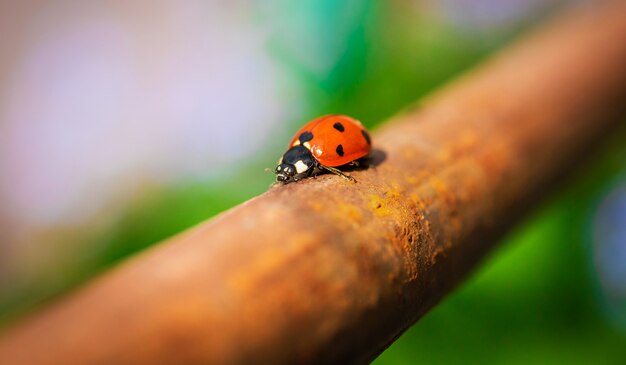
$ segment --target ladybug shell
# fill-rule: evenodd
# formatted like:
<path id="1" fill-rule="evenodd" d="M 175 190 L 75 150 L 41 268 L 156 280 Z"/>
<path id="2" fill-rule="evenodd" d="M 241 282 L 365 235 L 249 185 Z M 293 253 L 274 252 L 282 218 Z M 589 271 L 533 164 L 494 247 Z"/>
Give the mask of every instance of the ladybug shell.
<path id="1" fill-rule="evenodd" d="M 309 149 L 316 160 L 322 165 L 332 167 L 340 166 L 363 157 L 369 154 L 371 150 L 371 140 L 368 132 L 359 121 L 350 117 L 343 115 L 328 115 L 313 120 L 308 123 L 299 130 L 291 142 L 289 147 L 301 145 Z"/>

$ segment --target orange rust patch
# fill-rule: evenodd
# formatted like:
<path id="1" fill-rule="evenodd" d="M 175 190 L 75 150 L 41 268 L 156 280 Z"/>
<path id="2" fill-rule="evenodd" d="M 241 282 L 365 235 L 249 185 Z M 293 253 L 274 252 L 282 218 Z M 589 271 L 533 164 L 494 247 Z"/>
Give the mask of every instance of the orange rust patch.
<path id="1" fill-rule="evenodd" d="M 381 195 L 375 194 L 370 196 L 370 200 L 369 205 L 372 210 L 379 216 L 388 216 L 396 213 L 394 208 L 402 198 L 400 191 L 392 188 Z"/>
<path id="2" fill-rule="evenodd" d="M 310 206 L 311 209 L 318 212 L 324 211 L 325 207 L 324 204 L 323 204 L 318 201 L 311 201 Z"/>
<path id="3" fill-rule="evenodd" d="M 430 183 L 437 193 L 438 194 L 445 194 L 448 192 L 448 188 L 446 184 L 442 180 L 438 178 L 433 176 L 429 180 Z"/>
<path id="4" fill-rule="evenodd" d="M 413 185 L 418 183 L 419 181 L 420 180 L 413 176 L 410 176 L 405 179 L 406 182 Z"/>
<path id="5" fill-rule="evenodd" d="M 351 221 L 355 223 L 361 223 L 363 218 L 361 213 L 357 207 L 352 204 L 343 202 L 338 205 L 338 211 L 342 218 L 347 218 Z"/>
<path id="6" fill-rule="evenodd" d="M 406 268 L 408 274 L 405 282 L 412 281 L 417 278 L 417 265 L 416 248 L 414 247 L 414 243 L 410 236 L 407 236 L 403 243 L 402 248 L 404 255 Z"/>
<path id="7" fill-rule="evenodd" d="M 378 195 L 371 195 L 369 205 L 370 207 L 376 214 L 381 215 L 387 215 L 386 208 L 385 206 L 384 208 L 384 199 Z"/>

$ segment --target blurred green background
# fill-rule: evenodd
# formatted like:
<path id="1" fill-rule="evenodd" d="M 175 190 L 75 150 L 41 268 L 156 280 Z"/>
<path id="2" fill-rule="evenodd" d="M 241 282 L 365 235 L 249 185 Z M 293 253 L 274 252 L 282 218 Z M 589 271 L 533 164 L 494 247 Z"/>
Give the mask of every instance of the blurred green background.
<path id="1" fill-rule="evenodd" d="M 272 98 L 280 111 L 277 122 L 264 124 L 264 118 L 241 117 L 267 131 L 267 136 L 250 152 L 223 165 L 202 165 L 210 173 L 178 173 L 173 180 L 142 176 L 142 185 L 115 205 L 114 213 L 99 213 L 79 222 L 47 224 L 29 234 L 51 244 L 44 259 L 22 258 L 0 277 L 0 324 L 7 323 L 55 298 L 130 255 L 267 190 L 274 177 L 262 170 L 273 165 L 293 132 L 306 121 L 325 113 L 341 113 L 354 116 L 371 128 L 442 85 L 509 42 L 538 21 L 560 10 L 563 2 L 546 1 L 404 2 L 346 1 L 282 1 L 256 2 L 251 6 L 207 6 L 204 11 L 229 13 L 235 28 L 243 21 L 251 34 L 262 33 L 260 51 L 278 72 L 272 74 Z M 623 188 L 626 180 L 626 131 L 623 127 L 603 148 L 577 170 L 568 183 L 513 232 L 473 276 L 409 330 L 374 362 L 380 364 L 433 363 L 581 363 L 626 364 L 626 277 L 620 267 L 626 267 L 626 234 L 615 227 L 626 226 L 626 195 Z M 229 103 L 237 107 L 249 105 L 256 94 L 224 93 L 199 103 Z M 248 75 L 240 80 L 229 79 L 225 82 L 258 83 L 255 93 L 262 93 L 268 82 Z M 217 128 L 228 128 L 228 110 L 220 121 L 203 119 L 205 114 L 198 112 L 198 123 L 217 123 Z M 5 240 L 6 259 L 20 240 Z M 234 135 L 229 142 L 235 148 L 248 142 Z M 218 162 L 223 156 L 213 152 L 205 159 Z M 6 225 L 13 224 L 8 214 L 0 215 Z M 17 118 L 7 119 L 6 124 L 25 122 Z M 185 30 L 201 38 L 196 27 Z M 181 90 L 183 97 L 195 89 L 188 87 Z M 127 8 L 120 4 L 116 11 L 124 15 Z M 173 73 L 186 71 L 175 67 Z M 612 249 L 623 253 L 611 255 Z"/>

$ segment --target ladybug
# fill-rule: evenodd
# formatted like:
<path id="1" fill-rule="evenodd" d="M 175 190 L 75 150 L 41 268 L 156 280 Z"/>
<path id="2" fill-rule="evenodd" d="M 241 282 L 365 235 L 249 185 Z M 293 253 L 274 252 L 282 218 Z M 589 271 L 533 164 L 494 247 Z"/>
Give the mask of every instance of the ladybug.
<path id="1" fill-rule="evenodd" d="M 309 122 L 300 129 L 290 143 L 289 148 L 278 162 L 275 172 L 277 182 L 287 183 L 299 180 L 306 177 L 315 176 L 321 171 L 326 170 L 349 180 L 355 181 L 355 179 L 336 168 L 345 165 L 357 165 L 371 152 L 371 141 L 369 133 L 358 120 L 344 115 L 328 115 L 320 117 Z"/>

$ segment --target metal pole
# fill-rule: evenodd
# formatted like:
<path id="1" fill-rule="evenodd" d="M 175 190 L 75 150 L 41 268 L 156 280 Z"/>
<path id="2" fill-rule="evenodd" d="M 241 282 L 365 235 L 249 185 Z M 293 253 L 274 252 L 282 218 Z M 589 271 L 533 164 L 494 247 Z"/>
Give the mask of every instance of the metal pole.
<path id="1" fill-rule="evenodd" d="M 353 173 L 358 183 L 327 175 L 274 189 L 133 258 L 83 288 L 7 330 L 0 338 L 0 364 L 155 364 L 364 363 L 373 358 L 455 286 L 514 223 L 548 192 L 548 187 L 583 158 L 589 147 L 602 141 L 626 106 L 626 2 L 616 2 L 578 11 L 533 34 L 406 113 L 391 120 L 373 135 L 376 165 Z"/>

